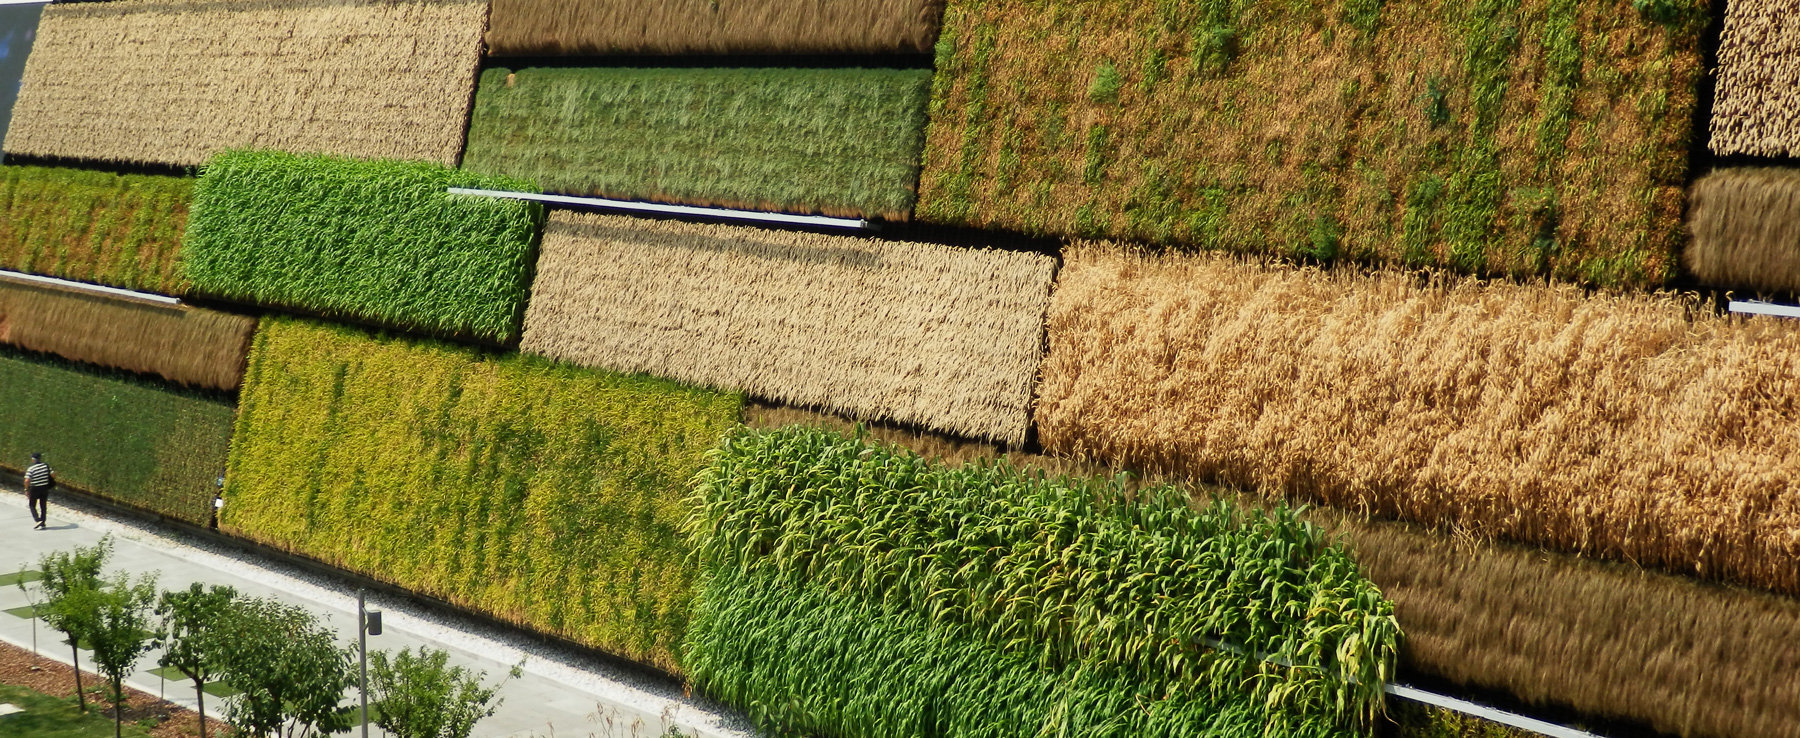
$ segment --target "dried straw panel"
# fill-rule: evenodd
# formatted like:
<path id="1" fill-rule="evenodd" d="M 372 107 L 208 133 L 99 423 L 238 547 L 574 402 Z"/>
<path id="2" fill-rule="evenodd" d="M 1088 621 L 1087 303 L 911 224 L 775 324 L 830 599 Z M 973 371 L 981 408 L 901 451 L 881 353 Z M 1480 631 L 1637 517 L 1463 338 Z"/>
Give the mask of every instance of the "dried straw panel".
<path id="1" fill-rule="evenodd" d="M 1055 453 L 1186 474 L 1284 496 L 1587 554 L 1800 594 L 1800 456 L 1791 452 L 1800 444 L 1800 333 L 1787 323 L 1719 318 L 1680 299 L 1649 295 L 1588 297 L 1575 288 L 1451 281 L 1426 285 L 1403 273 L 1360 274 L 1256 265 L 1213 254 L 1155 260 L 1097 244 L 1070 249 L 1047 321 L 1049 341 L 1037 414 L 1040 441 Z"/>
<path id="2" fill-rule="evenodd" d="M 1722 155 L 1800 156 L 1800 21 L 1800 0 L 1731 0 L 1726 4 L 1725 23 L 1718 53 L 1716 95 L 1711 121 L 1711 150 Z"/>
<path id="3" fill-rule="evenodd" d="M 258 148 L 376 158 L 422 159 L 455 165 L 460 153 L 480 50 L 486 3 L 472 0 L 417 0 L 410 2 L 287 0 L 252 2 L 204 0 L 119 0 L 115 2 L 57 4 L 46 8 L 5 143 L 5 152 L 17 154 L 197 166 L 214 153 L 231 148 Z"/>
<path id="4" fill-rule="evenodd" d="M 494 0 L 486 39 L 491 54 L 498 56 L 652 54 L 692 54 L 927 53 L 933 50 L 945 0 L 738 0 L 722 3 L 712 0 L 670 0 L 648 3 L 635 0 Z"/>
<path id="5" fill-rule="evenodd" d="M 1472 686 L 1504 691 L 1532 704 L 1572 709 L 1584 714 L 1634 721 L 1683 738 L 1750 736 L 1800 738 L 1800 682 L 1787 677 L 1800 671 L 1800 602 L 1610 563 L 1431 532 L 1407 523 L 1371 522 L 1336 508 L 1314 507 L 1303 516 L 1345 537 L 1366 575 L 1394 600 L 1403 631 L 1402 668 Z M 864 428 L 870 438 L 949 464 L 998 459 L 1053 475 L 1111 475 L 1119 470 L 1062 457 L 1006 452 L 991 445 L 876 424 Z M 800 424 L 851 433 L 855 424 L 838 417 L 787 407 L 752 405 L 745 409 L 745 423 L 765 430 Z M 1248 507 L 1259 500 L 1180 479 L 1150 475 L 1139 482 L 1189 485 L 1199 500 L 1221 493 Z"/>
<path id="6" fill-rule="evenodd" d="M 1778 291 L 1800 291 L 1800 170 L 1766 168 L 1725 169 L 1704 177 L 1693 185 L 1689 221 L 1692 240 L 1683 255 L 1688 269 L 1708 285 Z"/>
<path id="7" fill-rule="evenodd" d="M 1367 575 L 1393 600 L 1406 637 L 1402 668 L 1436 675 L 1460 684 L 1504 690 L 1531 704 L 1562 706 L 1584 714 L 1631 720 L 1683 738 L 1800 738 L 1800 633 L 1800 601 L 1640 570 L 1516 547 L 1462 542 L 1403 524 L 1346 522 L 1342 528 Z"/>
<path id="8" fill-rule="evenodd" d="M 0 280 L 0 342 L 28 350 L 54 354 L 70 360 L 157 376 L 183 385 L 231 391 L 241 383 L 249 342 L 256 323 L 254 319 L 215 311 L 128 301 Z"/>
<path id="9" fill-rule="evenodd" d="M 728 226 L 558 212 L 549 221 L 527 314 L 521 350 L 579 364 L 629 372 L 647 372 L 713 387 L 732 388 L 790 404 L 824 407 L 863 418 L 882 418 L 1017 445 L 1027 438 L 1032 385 L 1042 355 L 1041 332 L 1055 260 L 1037 255 Z"/>

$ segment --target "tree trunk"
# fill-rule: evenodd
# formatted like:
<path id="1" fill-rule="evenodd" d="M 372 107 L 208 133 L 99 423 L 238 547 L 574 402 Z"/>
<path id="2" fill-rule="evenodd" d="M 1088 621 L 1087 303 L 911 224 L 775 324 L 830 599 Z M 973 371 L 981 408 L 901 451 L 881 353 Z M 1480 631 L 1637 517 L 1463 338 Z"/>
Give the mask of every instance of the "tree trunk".
<path id="1" fill-rule="evenodd" d="M 113 691 L 113 699 L 115 711 L 115 738 L 122 738 L 122 709 L 124 700 L 122 692 L 122 681 L 116 679 L 112 681 Z"/>
<path id="2" fill-rule="evenodd" d="M 198 706 L 199 724 L 199 730 L 200 738 L 207 738 L 206 729 L 204 705 L 204 684 L 203 680 L 195 677 L 194 682 L 196 686 L 196 694 Z"/>
<path id="3" fill-rule="evenodd" d="M 76 639 L 72 636 L 70 640 L 73 655 L 74 673 L 76 688 L 76 695 L 78 699 L 78 705 L 80 712 L 85 713 L 85 699 L 83 693 L 81 679 L 81 672 L 79 664 L 79 648 L 75 643 Z"/>

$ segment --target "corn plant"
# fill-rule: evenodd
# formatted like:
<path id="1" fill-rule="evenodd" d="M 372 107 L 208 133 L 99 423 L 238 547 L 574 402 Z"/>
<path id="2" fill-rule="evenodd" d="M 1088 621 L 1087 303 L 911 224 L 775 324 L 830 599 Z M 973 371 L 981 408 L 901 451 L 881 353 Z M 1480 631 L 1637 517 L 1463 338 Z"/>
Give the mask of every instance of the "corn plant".
<path id="1" fill-rule="evenodd" d="M 1124 480 L 1045 479 L 1002 464 L 974 464 L 952 468 L 819 429 L 791 428 L 772 432 L 740 431 L 728 437 L 696 480 L 695 515 L 688 521 L 696 553 L 712 576 L 766 575 L 788 585 L 813 583 L 874 607 L 896 608 L 969 633 L 1048 672 L 1083 666 L 1119 669 L 1148 685 L 1208 693 L 1213 701 L 1245 696 L 1266 713 L 1257 721 L 1271 730 L 1292 730 L 1296 721 L 1322 715 L 1338 726 L 1368 721 L 1381 706 L 1381 686 L 1391 675 L 1399 634 L 1390 603 L 1362 576 L 1346 551 L 1288 510 L 1244 512 L 1220 501 L 1195 510 L 1178 490 L 1158 488 L 1128 494 Z"/>

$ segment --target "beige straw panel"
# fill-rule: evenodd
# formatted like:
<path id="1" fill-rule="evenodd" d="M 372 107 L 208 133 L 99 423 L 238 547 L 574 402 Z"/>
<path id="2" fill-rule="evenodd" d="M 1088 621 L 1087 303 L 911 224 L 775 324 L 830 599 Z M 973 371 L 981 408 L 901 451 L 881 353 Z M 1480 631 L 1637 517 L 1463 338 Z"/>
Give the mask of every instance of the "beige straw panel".
<path id="1" fill-rule="evenodd" d="M 1725 23 L 1718 52 L 1716 94 L 1711 120 L 1711 150 L 1721 155 L 1800 156 L 1800 0 L 1719 0 L 1725 3 Z"/>
<path id="2" fill-rule="evenodd" d="M 192 166 L 227 148 L 261 148 L 362 157 L 428 160 L 453 165 L 458 163 L 480 52 L 487 3 L 465 0 L 366 2 L 355 0 L 280 0 L 269 2 L 186 0 L 116 0 L 112 2 L 53 4 L 45 9 L 3 147 L 9 154 Z"/>
<path id="3" fill-rule="evenodd" d="M 1032 386 L 1042 355 L 1042 322 L 1056 262 L 1047 256 L 820 234 L 558 212 L 550 217 L 526 318 L 522 350 L 571 363 L 628 372 L 646 372 L 706 386 L 738 390 L 781 403 L 824 408 L 860 418 L 890 420 L 1018 446 L 1027 439 Z"/>

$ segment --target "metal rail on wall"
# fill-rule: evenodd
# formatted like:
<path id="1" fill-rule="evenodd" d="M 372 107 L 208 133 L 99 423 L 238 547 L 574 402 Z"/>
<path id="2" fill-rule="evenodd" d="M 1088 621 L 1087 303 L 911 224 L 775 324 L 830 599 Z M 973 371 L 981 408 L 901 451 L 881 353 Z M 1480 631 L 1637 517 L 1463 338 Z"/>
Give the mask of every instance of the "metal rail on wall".
<path id="1" fill-rule="evenodd" d="M 1800 306 L 1787 305 L 1757 301 L 1731 300 L 1728 306 L 1729 311 L 1736 314 L 1757 315 L 1792 318 L 1800 318 Z"/>
<path id="2" fill-rule="evenodd" d="M 0 270 L 0 280 L 50 286 L 75 291 L 96 294 L 169 306 L 177 306 L 181 304 L 178 298 L 130 290 L 4 270 Z"/>
<path id="3" fill-rule="evenodd" d="M 1595 734 L 1484 706 L 1479 704 L 1418 689 L 1405 685 L 1389 684 L 1384 687 L 1385 692 L 1396 697 L 1434 706 L 1493 722 L 1555 738 L 1604 738 Z"/>
<path id="4" fill-rule="evenodd" d="M 874 230 L 876 225 L 865 219 L 842 218 L 716 208 L 699 207 L 596 198 L 462 188 L 449 188 L 447 193 L 452 194 L 523 200 L 553 204 L 621 211 L 767 223 L 796 226 L 838 228 L 857 230 Z"/>

